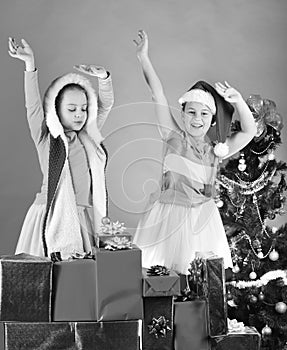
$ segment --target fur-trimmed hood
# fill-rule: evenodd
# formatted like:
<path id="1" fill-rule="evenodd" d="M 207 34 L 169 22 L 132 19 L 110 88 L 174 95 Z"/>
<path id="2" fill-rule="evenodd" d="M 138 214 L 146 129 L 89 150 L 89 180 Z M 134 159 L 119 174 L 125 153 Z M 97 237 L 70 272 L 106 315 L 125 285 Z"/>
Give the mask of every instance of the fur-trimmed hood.
<path id="1" fill-rule="evenodd" d="M 86 131 L 97 144 L 99 144 L 102 142 L 103 138 L 97 127 L 97 114 L 98 108 L 97 95 L 89 80 L 85 77 L 79 74 L 75 73 L 68 73 L 57 78 L 51 83 L 47 90 L 45 94 L 43 103 L 47 127 L 52 136 L 56 139 L 59 135 L 63 138 L 64 134 L 64 130 L 62 125 L 56 112 L 55 101 L 58 94 L 61 89 L 65 86 L 72 83 L 80 85 L 86 92 L 88 101 L 88 115 L 87 120 L 84 126 L 80 132 Z"/>

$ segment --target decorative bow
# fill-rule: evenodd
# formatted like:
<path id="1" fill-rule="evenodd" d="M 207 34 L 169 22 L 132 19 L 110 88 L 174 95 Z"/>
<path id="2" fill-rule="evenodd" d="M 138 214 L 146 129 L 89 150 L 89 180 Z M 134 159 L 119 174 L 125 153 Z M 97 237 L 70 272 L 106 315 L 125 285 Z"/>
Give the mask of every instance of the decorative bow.
<path id="1" fill-rule="evenodd" d="M 229 318 L 228 321 L 228 328 L 229 332 L 243 332 L 245 330 L 245 326 L 243 322 L 239 322 L 235 319 L 230 320 Z"/>
<path id="2" fill-rule="evenodd" d="M 165 266 L 159 265 L 153 265 L 147 270 L 147 274 L 150 276 L 162 276 L 169 275 L 170 273 L 170 272 Z"/>
<path id="3" fill-rule="evenodd" d="M 171 331 L 171 329 L 168 324 L 170 322 L 163 316 L 161 316 L 157 318 L 153 317 L 151 322 L 148 326 L 149 332 L 149 334 L 153 334 L 156 338 L 162 337 L 166 337 L 168 331 Z"/>
<path id="4" fill-rule="evenodd" d="M 102 220 L 101 230 L 100 233 L 103 234 L 109 234 L 113 235 L 123 233 L 126 229 L 126 227 L 124 225 L 124 223 L 120 223 L 119 221 L 113 222 L 108 217 L 104 217 Z"/>
<path id="5" fill-rule="evenodd" d="M 113 251 L 118 250 L 132 249 L 132 242 L 126 237 L 116 237 L 118 236 L 111 238 L 110 240 L 106 240 L 105 243 L 105 249 Z"/>

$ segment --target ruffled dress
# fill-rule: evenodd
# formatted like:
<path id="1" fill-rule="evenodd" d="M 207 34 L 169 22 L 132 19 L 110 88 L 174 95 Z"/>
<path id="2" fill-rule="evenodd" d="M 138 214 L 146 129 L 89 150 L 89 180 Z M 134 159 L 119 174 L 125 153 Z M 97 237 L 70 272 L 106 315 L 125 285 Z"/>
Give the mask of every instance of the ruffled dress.
<path id="1" fill-rule="evenodd" d="M 163 169 L 160 193 L 155 193 L 151 195 L 147 210 L 139 222 L 134 238 L 134 243 L 139 246 L 142 251 L 142 265 L 147 268 L 153 265 L 163 265 L 180 273 L 188 274 L 188 269 L 197 252 L 211 251 L 217 255 L 224 258 L 224 268 L 232 267 L 232 261 L 229 247 L 223 224 L 217 207 L 213 199 L 214 184 L 218 161 L 214 154 L 212 145 L 206 142 L 197 142 L 191 138 L 187 138 L 184 132 L 178 133 L 172 132 L 167 140 L 164 148 Z"/>

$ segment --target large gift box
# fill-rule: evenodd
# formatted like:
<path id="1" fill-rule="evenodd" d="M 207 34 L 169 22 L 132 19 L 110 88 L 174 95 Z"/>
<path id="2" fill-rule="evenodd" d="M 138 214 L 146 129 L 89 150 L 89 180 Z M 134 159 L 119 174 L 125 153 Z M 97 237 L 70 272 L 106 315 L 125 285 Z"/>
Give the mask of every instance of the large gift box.
<path id="1" fill-rule="evenodd" d="M 0 321 L 6 321 L 45 322 L 51 320 L 51 302 L 52 280 L 52 262 L 47 258 L 38 257 L 22 253 L 12 256 L 1 256 L 0 261 Z"/>
<path id="2" fill-rule="evenodd" d="M 174 350 L 209 350 L 209 346 L 207 325 L 208 323 L 206 315 L 206 309 L 207 305 L 206 301 L 197 299 L 193 301 L 177 302 L 174 303 Z"/>
<path id="3" fill-rule="evenodd" d="M 212 338 L 211 343 L 212 347 L 210 348 L 213 350 L 258 350 L 260 349 L 261 339 L 260 335 L 254 327 L 249 327 L 245 326 L 244 329 L 238 330 L 229 330 L 227 335 Z"/>
<path id="4" fill-rule="evenodd" d="M 103 321 L 126 320 L 140 319 L 143 317 L 142 294 L 142 282 L 141 251 L 134 245 L 133 249 L 110 251 L 103 248 L 97 249 L 95 253 L 95 260 L 91 259 L 80 259 L 72 261 L 58 262 L 54 263 L 53 321 Z"/>
<path id="5" fill-rule="evenodd" d="M 208 324 L 208 332 L 211 337 L 227 334 L 227 307 L 225 297 L 225 275 L 223 259 L 215 255 L 211 252 L 197 252 L 195 260 L 191 264 L 189 280 L 190 284 L 190 288 L 194 290 L 199 297 L 206 300 Z"/>
<path id="6" fill-rule="evenodd" d="M 5 323 L 5 350 L 14 350 L 18 349 L 25 350 L 37 350 L 41 349 L 50 350 L 60 349 L 67 350 L 128 350 L 140 350 L 140 321 L 121 321 L 117 322 L 91 322 L 87 323 L 71 322 L 35 323 Z"/>
<path id="7" fill-rule="evenodd" d="M 143 296 L 146 297 L 170 296 L 175 296 L 180 295 L 180 279 L 177 273 L 171 270 L 170 270 L 168 275 L 157 276 L 148 274 L 148 269 L 144 268 L 142 269 L 143 277 Z"/>

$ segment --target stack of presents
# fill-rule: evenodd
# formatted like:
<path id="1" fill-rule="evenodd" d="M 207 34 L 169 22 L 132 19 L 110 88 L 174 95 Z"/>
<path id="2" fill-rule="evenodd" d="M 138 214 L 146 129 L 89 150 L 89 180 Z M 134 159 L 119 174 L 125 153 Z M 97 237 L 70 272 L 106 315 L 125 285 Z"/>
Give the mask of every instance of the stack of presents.
<path id="1" fill-rule="evenodd" d="M 0 349 L 11 350 L 53 350 L 58 349 L 93 350 L 230 350 L 260 350 L 260 335 L 254 328 L 246 327 L 236 322 L 228 322 L 225 295 L 225 283 L 223 259 L 210 253 L 201 253 L 190 265 L 190 275 L 179 275 L 163 266 L 153 266 L 148 269 L 143 269 L 141 263 L 141 250 L 131 243 L 133 237 L 121 230 L 122 226 L 117 223 L 107 223 L 99 238 L 98 247 L 90 254 L 73 256 L 69 261 L 56 261 L 24 254 L 0 257 L 0 293 Z"/>

